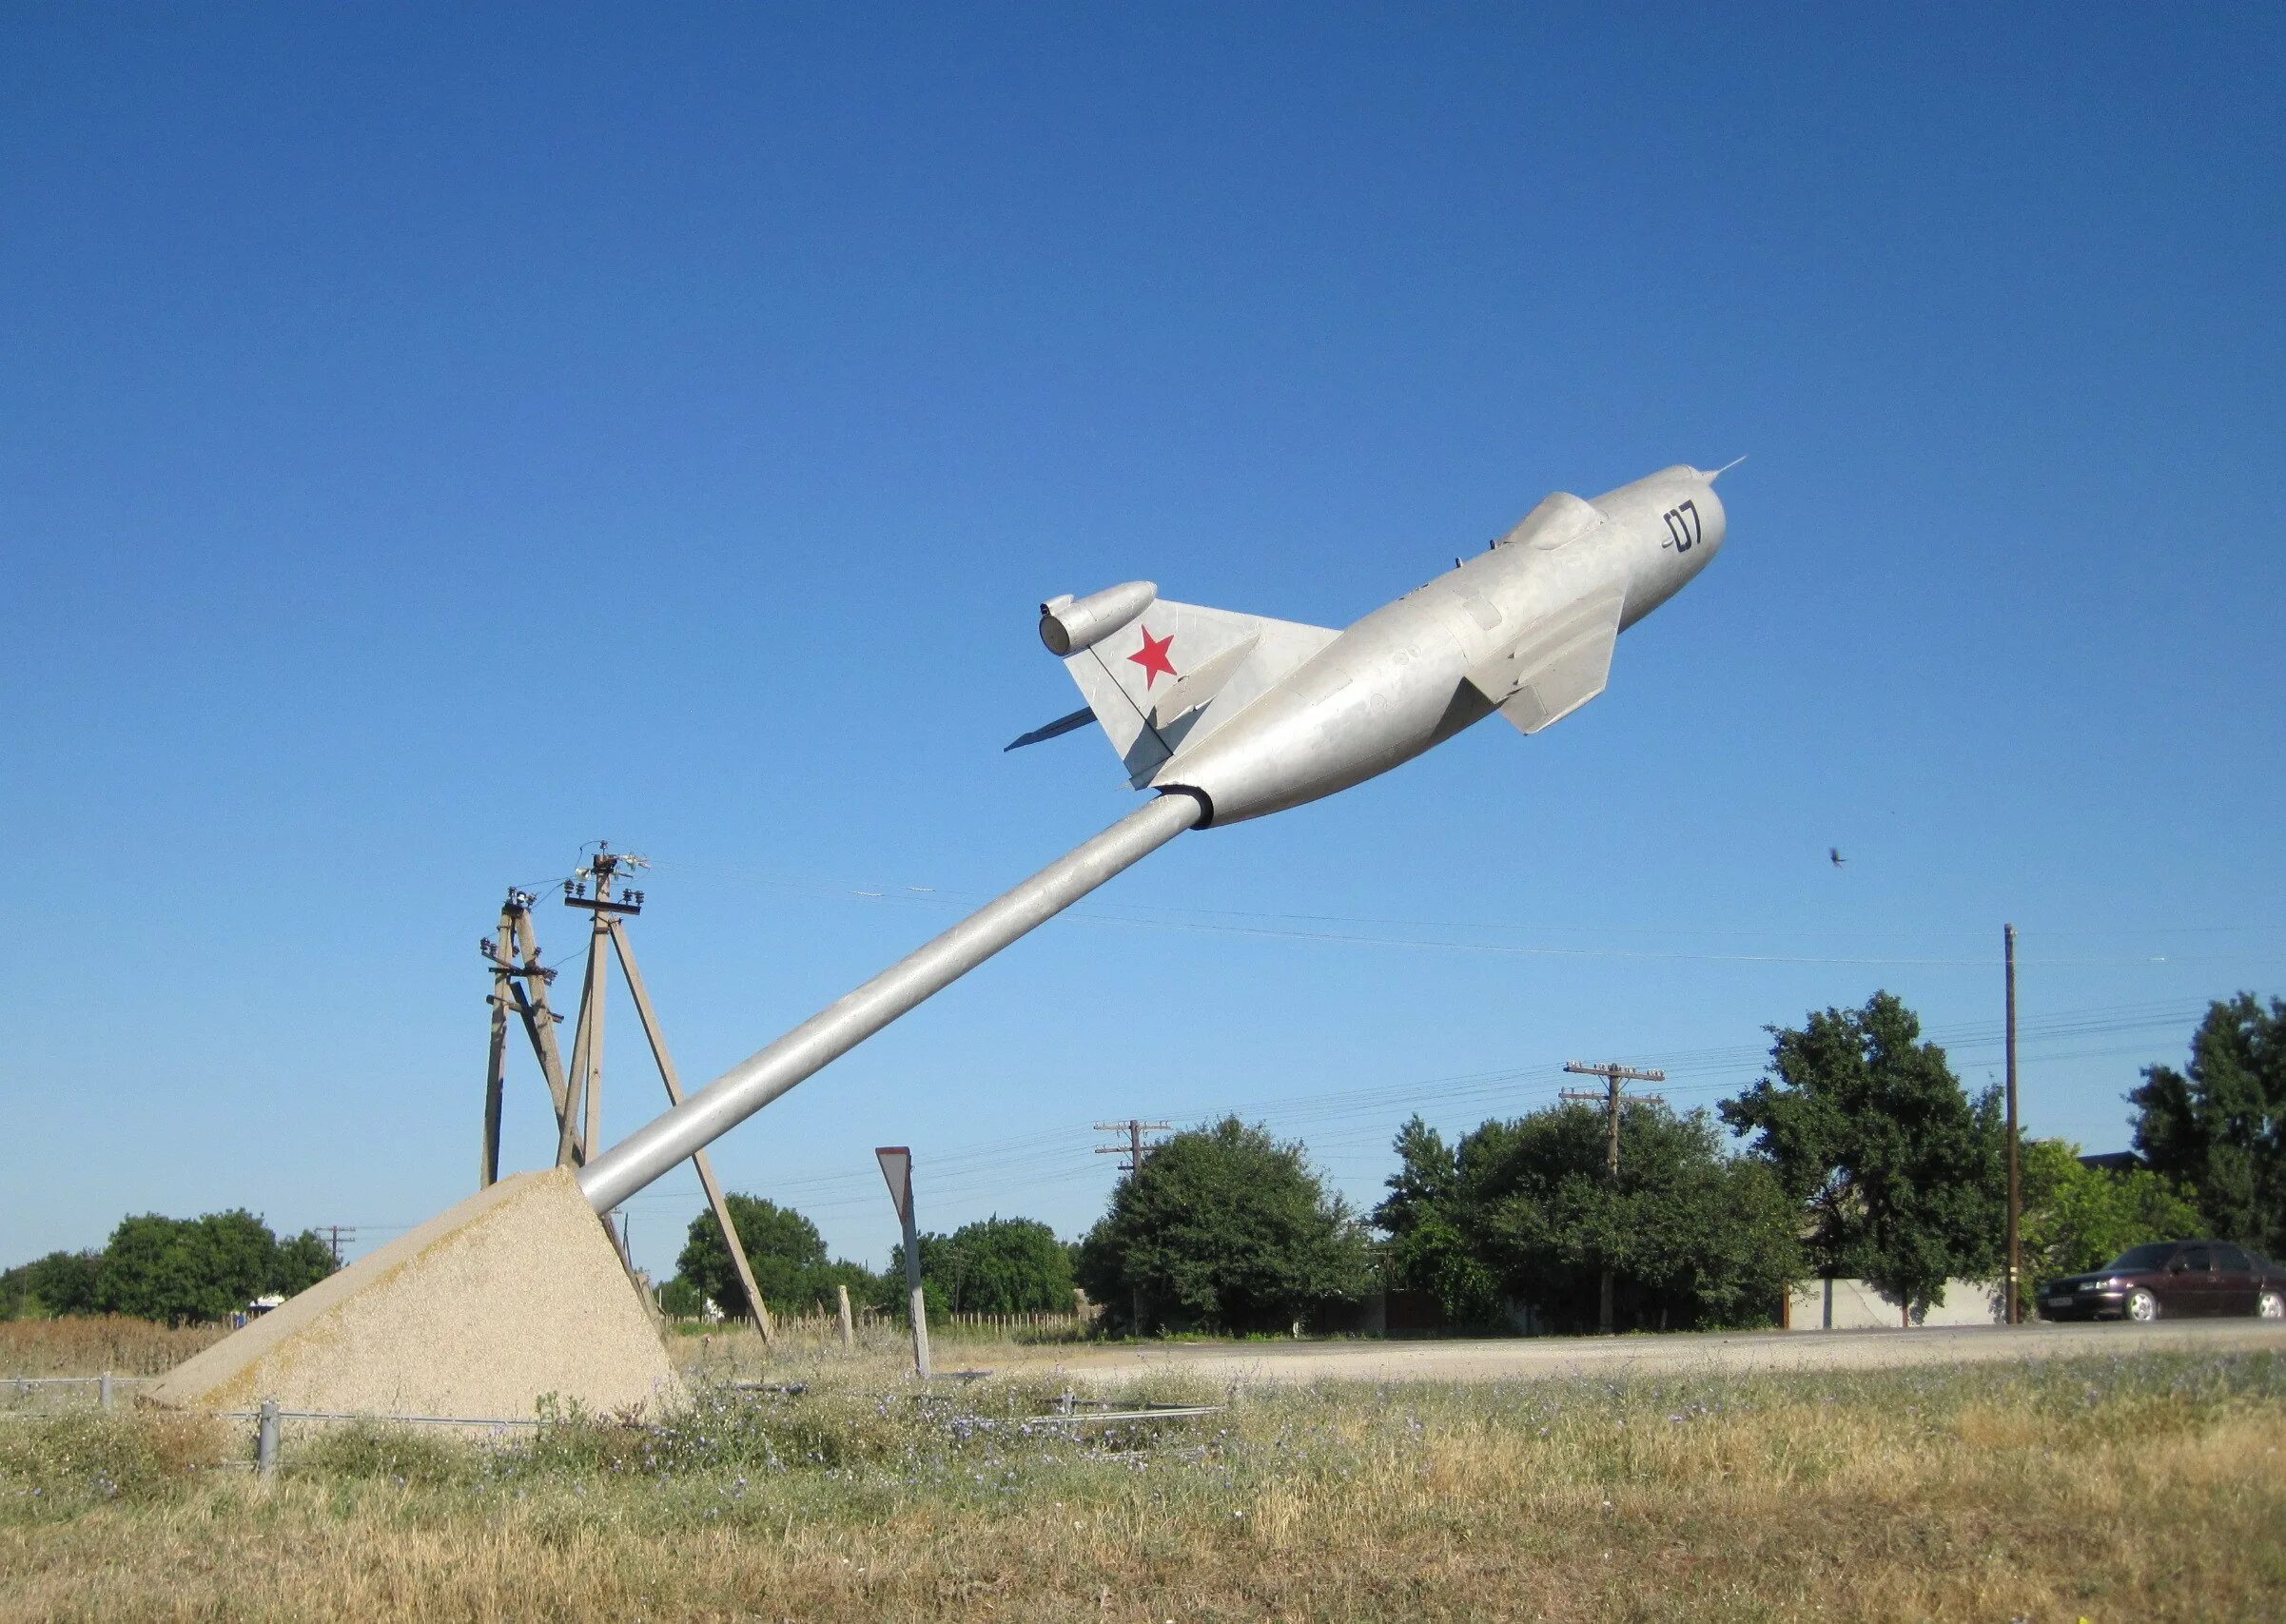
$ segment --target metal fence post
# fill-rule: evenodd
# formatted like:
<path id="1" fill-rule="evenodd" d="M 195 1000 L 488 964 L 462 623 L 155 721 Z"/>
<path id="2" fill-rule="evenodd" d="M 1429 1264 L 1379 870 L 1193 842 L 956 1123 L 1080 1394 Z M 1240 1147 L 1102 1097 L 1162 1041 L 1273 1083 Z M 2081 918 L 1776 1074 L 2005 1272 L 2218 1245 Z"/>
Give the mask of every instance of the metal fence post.
<path id="1" fill-rule="evenodd" d="M 260 1404 L 257 1442 L 257 1471 L 260 1477 L 267 1479 L 274 1476 L 279 1465 L 281 1427 L 279 1404 L 274 1398 L 264 1398 Z"/>

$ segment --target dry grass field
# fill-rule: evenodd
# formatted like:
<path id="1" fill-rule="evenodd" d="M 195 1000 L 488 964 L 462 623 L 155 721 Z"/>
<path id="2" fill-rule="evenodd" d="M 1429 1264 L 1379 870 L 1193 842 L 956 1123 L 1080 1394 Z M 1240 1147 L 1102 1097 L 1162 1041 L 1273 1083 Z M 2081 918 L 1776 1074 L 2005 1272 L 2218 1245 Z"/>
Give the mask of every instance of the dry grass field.
<path id="1" fill-rule="evenodd" d="M 0 1377 L 75 1377 L 109 1373 L 127 1376 L 153 1376 L 172 1367 L 228 1334 L 225 1325 L 202 1325 L 175 1328 L 124 1316 L 105 1316 L 50 1320 L 0 1321 Z"/>
<path id="2" fill-rule="evenodd" d="M 1207 1419 L 1085 1427 L 1050 1419 L 1059 1388 L 1045 1377 L 987 1379 L 916 1395 L 885 1349 L 856 1359 L 780 1357 L 769 1379 L 802 1392 L 708 1387 L 691 1417 L 655 1430 L 577 1420 L 490 1440 L 356 1427 L 289 1431 L 283 1472 L 266 1485 L 247 1472 L 244 1428 L 129 1410 L 0 1421 L 0 1617 L 10 1619 L 1309 1619 L 2275 1618 L 2286 1614 L 2286 1357 L 2142 1352 L 2038 1365 L 1653 1381 L 1561 1379 L 1469 1386 L 1306 1386 L 1247 1395 Z M 1221 1400 L 1163 1385 L 1149 1398 Z"/>

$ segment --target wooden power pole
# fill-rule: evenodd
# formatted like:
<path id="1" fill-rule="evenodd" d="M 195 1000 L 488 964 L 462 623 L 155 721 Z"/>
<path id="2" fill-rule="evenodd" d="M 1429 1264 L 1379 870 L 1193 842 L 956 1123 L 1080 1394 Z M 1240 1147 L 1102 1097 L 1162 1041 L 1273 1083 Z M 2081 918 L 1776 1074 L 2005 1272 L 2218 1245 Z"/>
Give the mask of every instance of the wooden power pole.
<path id="1" fill-rule="evenodd" d="M 479 949 L 493 967 L 493 1040 L 487 1075 L 480 1188 L 498 1181 L 500 1111 L 504 1092 L 506 1015 L 512 1008 L 518 1016 L 541 1070 L 560 1129 L 567 1111 L 568 1085 L 554 1028 L 562 1019 L 548 1007 L 548 988 L 557 972 L 542 966 L 530 917 L 532 895 L 512 888 L 503 902 L 495 937 L 479 938 Z M 584 1144 L 576 1141 L 575 1150 L 583 1158 Z"/>
<path id="2" fill-rule="evenodd" d="M 1170 1124 L 1163 1122 L 1145 1122 L 1139 1119 L 1130 1119 L 1124 1122 L 1093 1124 L 1095 1131 L 1123 1133 L 1128 1137 L 1125 1145 L 1114 1144 L 1096 1147 L 1096 1153 L 1121 1155 L 1127 1158 L 1119 1164 L 1122 1171 L 1132 1172 L 1139 1169 L 1146 1156 L 1155 1146 L 1145 1142 L 1143 1134 L 1168 1130 Z"/>
<path id="3" fill-rule="evenodd" d="M 1096 1131 L 1126 1134 L 1126 1143 L 1096 1146 L 1096 1154 L 1123 1155 L 1126 1159 L 1118 1164 L 1121 1170 L 1132 1174 L 1139 1171 L 1148 1154 L 1156 1147 L 1145 1141 L 1144 1134 L 1167 1130 L 1170 1125 L 1164 1122 L 1148 1122 L 1131 1118 L 1124 1122 L 1097 1123 L 1092 1125 Z M 1139 1284 L 1131 1290 L 1131 1331 L 1137 1338 L 1143 1334 L 1143 1295 Z"/>
<path id="4" fill-rule="evenodd" d="M 1607 1086 L 1601 1090 L 1564 1089 L 1561 1096 L 1567 1100 L 1605 1104 L 1607 1111 L 1607 1182 L 1616 1185 L 1620 1165 L 1619 1133 L 1623 1103 L 1629 1096 L 1623 1095 L 1623 1084 L 1628 1081 L 1664 1082 L 1664 1071 L 1632 1069 L 1612 1063 L 1593 1065 L 1573 1062 L 1562 1067 L 1568 1073 L 1604 1077 Z M 1613 1333 L 1613 1273 L 1607 1260 L 1600 1270 L 1599 1294 L 1599 1333 L 1605 1335 Z M 1658 1095 L 1636 1095 L 1634 1099 L 1655 1101 Z"/>
<path id="5" fill-rule="evenodd" d="M 501 1032 L 508 1004 L 514 1006 L 525 1026 L 551 1093 L 558 1126 L 557 1165 L 583 1165 L 600 1132 L 604 991 L 608 979 L 608 955 L 616 957 L 671 1105 L 685 1099 L 675 1067 L 622 922 L 642 910 L 641 890 L 613 894 L 622 872 L 648 866 L 639 855 L 610 852 L 606 845 L 565 887 L 565 905 L 590 912 L 593 922 L 570 1068 L 564 1066 L 553 1029 L 561 1018 L 547 1008 L 547 988 L 556 972 L 541 967 L 530 918 L 531 895 L 512 890 L 503 908 L 498 937 L 481 944 L 495 967 L 496 992 L 494 1066 L 487 1079 L 484 1183 L 497 1181 Z M 703 1148 L 691 1158 L 748 1302 L 749 1317 L 767 1344 L 774 1340 L 770 1316 L 711 1161 Z"/>
<path id="6" fill-rule="evenodd" d="M 2016 933 L 2012 924 L 2003 925 L 2005 996 L 2005 1109 L 2007 1203 L 2005 1233 L 2006 1271 L 2004 1301 L 2004 1321 L 2012 1326 L 2022 1322 L 2021 1265 L 2021 1201 L 2019 1140 L 2017 1029 Z"/>

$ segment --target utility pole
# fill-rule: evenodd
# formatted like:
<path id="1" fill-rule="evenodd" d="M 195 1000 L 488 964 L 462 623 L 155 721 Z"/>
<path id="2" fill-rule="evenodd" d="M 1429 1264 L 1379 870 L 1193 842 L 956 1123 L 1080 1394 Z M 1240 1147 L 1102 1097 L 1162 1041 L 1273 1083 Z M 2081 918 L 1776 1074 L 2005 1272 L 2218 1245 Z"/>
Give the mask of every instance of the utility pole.
<path id="1" fill-rule="evenodd" d="M 531 895 L 512 889 L 503 907 L 498 941 L 485 938 L 479 945 L 495 968 L 495 979 L 523 1021 L 551 1093 L 558 1123 L 557 1165 L 584 1165 L 599 1133 L 604 990 L 608 978 L 606 949 L 617 959 L 671 1105 L 683 1103 L 679 1078 L 624 928 L 624 920 L 641 912 L 645 894 L 639 890 L 612 894 L 622 874 L 649 865 L 640 855 L 613 852 L 601 842 L 597 854 L 564 884 L 565 905 L 588 911 L 594 920 L 571 1066 L 567 1074 L 553 1029 L 561 1019 L 547 1006 L 547 988 L 557 972 L 542 967 L 530 920 Z M 747 1300 L 749 1317 L 768 1346 L 773 1340 L 772 1326 L 741 1240 L 708 1154 L 702 1149 L 691 1158 Z M 494 1096 L 498 1066 L 487 1083 L 486 1184 L 498 1179 L 498 1107 Z M 612 1232 L 623 1257 L 630 1257 L 626 1213 Z M 496 1031 L 504 1021 L 505 1008 L 495 1002 Z"/>
<path id="2" fill-rule="evenodd" d="M 1562 1089 L 1564 1100 L 1605 1103 L 1607 1111 L 1607 1182 L 1615 1186 L 1620 1167 L 1619 1137 L 1624 1081 L 1665 1082 L 1664 1071 L 1632 1069 L 1612 1063 L 1593 1065 L 1573 1062 L 1562 1067 L 1566 1073 L 1604 1077 L 1607 1087 L 1598 1091 Z M 1607 1261 L 1600 1270 L 1599 1298 L 1599 1334 L 1609 1335 L 1613 1333 L 1613 1273 Z M 1631 1097 L 1642 1101 L 1657 1101 L 1660 1095 L 1640 1095 Z"/>
<path id="3" fill-rule="evenodd" d="M 1167 1131 L 1171 1125 L 1165 1122 L 1145 1122 L 1139 1119 L 1130 1119 L 1124 1122 L 1096 1123 L 1092 1125 L 1095 1131 L 1126 1134 L 1127 1143 L 1097 1146 L 1095 1153 L 1120 1155 L 1127 1158 L 1119 1164 L 1120 1170 L 1132 1173 L 1140 1168 L 1146 1156 L 1158 1146 L 1145 1143 L 1143 1135 L 1148 1132 Z"/>
<path id="4" fill-rule="evenodd" d="M 344 1240 L 354 1241 L 356 1236 L 356 1225 L 328 1225 L 325 1230 L 335 1268 L 339 1269 L 342 1262 L 342 1247 Z"/>
<path id="5" fill-rule="evenodd" d="M 495 981 L 496 1019 L 504 1020 L 506 1008 L 513 1007 L 521 1021 L 549 1091 L 560 1130 L 572 1102 L 555 1029 L 562 1019 L 549 1007 L 548 989 L 557 972 L 543 966 L 531 920 L 532 894 L 511 888 L 502 905 L 497 937 L 479 938 L 479 951 L 494 967 Z M 480 1188 L 498 1180 L 498 1090 L 504 1085 L 504 1052 L 487 1081 L 486 1146 L 480 1172 Z M 585 1144 L 576 1135 L 575 1123 L 575 1161 L 584 1161 Z"/>
<path id="6" fill-rule="evenodd" d="M 633 891 L 615 901 L 613 890 L 619 872 L 648 867 L 646 860 L 632 853 L 611 853 L 606 843 L 599 843 L 595 856 L 564 883 L 564 905 L 591 912 L 592 925 L 580 1007 L 576 1024 L 572 1071 L 568 1080 L 581 1116 L 579 1139 L 589 1150 L 600 1145 L 602 1068 L 608 968 L 606 957 L 615 918 L 640 912 L 642 892 Z M 576 1153 L 570 1111 L 559 1127 L 558 1164 L 584 1164 L 585 1153 Z M 595 896 L 587 895 L 592 881 Z"/>
<path id="7" fill-rule="evenodd" d="M 479 946 L 493 964 L 493 989 L 488 1002 L 491 1008 L 489 1050 L 482 1120 L 479 1187 L 487 1188 L 498 1179 L 501 1120 L 504 1096 L 507 1026 L 514 971 L 513 920 L 509 910 L 504 907 L 497 925 L 495 938 Z"/>
<path id="8" fill-rule="evenodd" d="M 2003 924 L 2005 995 L 2005 1119 L 2007 1168 L 2007 1206 L 2005 1234 L 2006 1268 L 2003 1319 L 2011 1326 L 2022 1323 L 2021 1239 L 2021 1203 L 2018 1100 L 2016 934 L 2014 924 Z"/>
<path id="9" fill-rule="evenodd" d="M 1125 1133 L 1127 1143 L 1096 1146 L 1095 1154 L 1123 1155 L 1126 1159 L 1118 1164 L 1121 1170 L 1132 1174 L 1139 1171 L 1148 1154 L 1158 1146 L 1144 1143 L 1145 1132 L 1166 1131 L 1171 1125 L 1164 1122 L 1144 1122 L 1139 1119 L 1130 1119 L 1124 1122 L 1095 1123 L 1092 1127 L 1099 1132 Z M 1134 1335 L 1141 1336 L 1143 1328 L 1143 1294 L 1139 1284 L 1131 1288 L 1131 1327 Z"/>

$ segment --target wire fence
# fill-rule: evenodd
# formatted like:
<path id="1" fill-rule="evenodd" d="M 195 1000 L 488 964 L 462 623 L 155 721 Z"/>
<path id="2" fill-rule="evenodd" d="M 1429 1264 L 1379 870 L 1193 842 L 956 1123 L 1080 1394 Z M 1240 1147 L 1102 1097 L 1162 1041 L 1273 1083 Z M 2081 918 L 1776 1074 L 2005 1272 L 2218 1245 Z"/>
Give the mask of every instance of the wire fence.
<path id="1" fill-rule="evenodd" d="M 91 1399 L 101 1409 L 112 1409 L 126 1389 L 154 1381 L 156 1377 L 121 1375 L 108 1372 L 93 1376 L 74 1377 L 0 1377 L 0 1419 L 33 1419 L 56 1414 L 72 1406 L 68 1402 L 60 1406 L 49 1400 L 59 1398 L 67 1400 L 81 1397 Z"/>
<path id="2" fill-rule="evenodd" d="M 773 1341 L 802 1347 L 824 1347 L 841 1343 L 860 1348 L 881 1348 L 902 1343 L 910 1332 L 903 1317 L 868 1307 L 853 1309 L 846 1329 L 837 1310 L 771 1311 L 771 1332 Z M 995 1340 L 1030 1344 L 1084 1340 L 1094 1335 L 1097 1321 L 1092 1315 L 1050 1312 L 989 1314 L 965 1313 L 931 1315 L 928 1324 L 932 1337 L 954 1340 Z M 734 1334 L 746 1321 L 726 1318 L 713 1321 L 684 1318 L 674 1321 L 683 1334 Z"/>
<path id="3" fill-rule="evenodd" d="M 386 1412 L 287 1409 L 275 1399 L 264 1399 L 257 1409 L 206 1412 L 217 1419 L 253 1422 L 253 1459 L 216 1463 L 253 1472 L 263 1479 L 274 1477 L 283 1465 L 287 1422 L 347 1423 L 384 1427 L 443 1427 L 496 1436 L 517 1429 L 539 1429 L 566 1423 L 566 1418 L 546 1416 L 523 1418 L 450 1417 Z M 1083 1426 L 1199 1418 L 1221 1412 L 1227 1406 L 1148 1402 L 1137 1403 L 1085 1398 L 1066 1389 L 1050 1413 L 1025 1418 L 1029 1424 Z M 0 1388 L 19 1398 L 57 1389 L 91 1389 L 101 1409 L 114 1409 L 119 1394 L 127 1386 L 156 1379 L 106 1375 L 79 1378 L 10 1378 L 0 1381 Z M 734 1383 L 735 1387 L 796 1398 L 807 1390 L 801 1384 Z M 0 1411 L 14 1419 L 49 1419 L 61 1412 Z"/>

